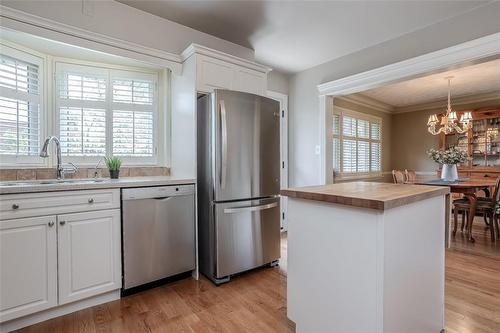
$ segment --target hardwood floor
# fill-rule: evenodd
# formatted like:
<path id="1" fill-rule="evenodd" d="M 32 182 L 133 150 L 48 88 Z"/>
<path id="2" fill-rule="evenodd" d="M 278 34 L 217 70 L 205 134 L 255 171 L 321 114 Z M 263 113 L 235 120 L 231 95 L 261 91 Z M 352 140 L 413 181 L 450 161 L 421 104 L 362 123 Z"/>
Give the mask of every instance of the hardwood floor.
<path id="1" fill-rule="evenodd" d="M 452 245 L 446 254 L 445 320 L 447 333 L 500 333 L 500 240 L 492 244 L 489 230 L 485 228 L 482 218 L 476 218 L 473 227 L 473 234 L 476 239 L 475 243 L 468 242 L 466 236 L 458 232 L 452 241 Z"/>
<path id="2" fill-rule="evenodd" d="M 230 283 L 216 287 L 204 277 L 198 281 L 188 279 L 150 290 L 115 301 L 51 320 L 21 330 L 18 332 L 49 332 L 53 333 L 74 332 L 268 332 L 294 332 L 294 325 L 286 318 L 286 262 L 281 267 L 260 269 L 234 278 Z M 492 245 L 489 238 L 489 234 L 479 218 L 474 228 L 475 244 L 467 242 L 466 237 L 458 232 L 452 243 L 452 248 L 446 252 L 446 333 L 500 333 L 500 241 Z M 282 239 L 282 249 L 286 261 L 286 238 Z"/>

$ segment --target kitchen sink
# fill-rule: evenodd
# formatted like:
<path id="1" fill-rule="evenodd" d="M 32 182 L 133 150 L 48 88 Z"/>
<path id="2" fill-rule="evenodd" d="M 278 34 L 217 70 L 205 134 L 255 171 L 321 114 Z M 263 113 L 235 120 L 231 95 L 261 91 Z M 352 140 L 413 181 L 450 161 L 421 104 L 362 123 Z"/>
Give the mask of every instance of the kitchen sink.
<path id="1" fill-rule="evenodd" d="M 45 180 L 23 181 L 0 182 L 0 187 L 7 186 L 11 187 L 14 186 L 30 186 L 45 185 L 68 184 L 74 184 L 76 183 L 81 184 L 85 184 L 100 183 L 105 181 L 107 179 L 67 179 L 59 180 L 55 179 L 53 180 Z"/>

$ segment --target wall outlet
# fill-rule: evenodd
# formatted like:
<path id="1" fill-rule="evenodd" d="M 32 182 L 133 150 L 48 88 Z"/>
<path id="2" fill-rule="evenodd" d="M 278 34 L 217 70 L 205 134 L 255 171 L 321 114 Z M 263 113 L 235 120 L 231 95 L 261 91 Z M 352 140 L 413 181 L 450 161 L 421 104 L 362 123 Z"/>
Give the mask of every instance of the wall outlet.
<path id="1" fill-rule="evenodd" d="M 321 149 L 320 145 L 316 145 L 315 148 L 315 153 L 316 155 L 320 155 L 321 151 Z"/>

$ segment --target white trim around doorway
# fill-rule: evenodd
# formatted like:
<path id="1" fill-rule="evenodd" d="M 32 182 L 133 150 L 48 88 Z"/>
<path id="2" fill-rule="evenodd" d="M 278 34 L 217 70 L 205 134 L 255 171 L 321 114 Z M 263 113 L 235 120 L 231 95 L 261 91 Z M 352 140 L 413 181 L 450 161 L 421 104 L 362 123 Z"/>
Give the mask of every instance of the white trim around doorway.
<path id="1" fill-rule="evenodd" d="M 278 101 L 280 104 L 280 161 L 281 164 L 280 169 L 281 170 L 280 175 L 281 177 L 280 186 L 282 189 L 288 187 L 288 95 L 281 93 L 273 91 L 268 90 L 267 93 L 268 97 Z M 286 197 L 281 197 L 281 225 L 282 231 L 287 231 L 287 202 Z"/>

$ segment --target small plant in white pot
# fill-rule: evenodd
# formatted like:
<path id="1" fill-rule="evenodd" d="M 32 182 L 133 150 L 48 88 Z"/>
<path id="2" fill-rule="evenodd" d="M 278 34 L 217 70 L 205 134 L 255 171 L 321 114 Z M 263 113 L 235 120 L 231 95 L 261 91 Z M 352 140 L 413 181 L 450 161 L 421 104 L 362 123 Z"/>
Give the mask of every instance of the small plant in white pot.
<path id="1" fill-rule="evenodd" d="M 120 158 L 113 156 L 111 157 L 105 157 L 105 162 L 108 169 L 109 170 L 110 178 L 114 179 L 118 179 L 119 177 L 119 173 L 122 162 Z"/>
<path id="2" fill-rule="evenodd" d="M 452 147 L 446 150 L 442 150 L 430 149 L 428 152 L 429 157 L 437 163 L 442 164 L 441 179 L 448 181 L 455 181 L 459 179 L 458 174 L 457 164 L 465 163 L 469 158 L 467 152 L 463 151 L 456 147 Z"/>

